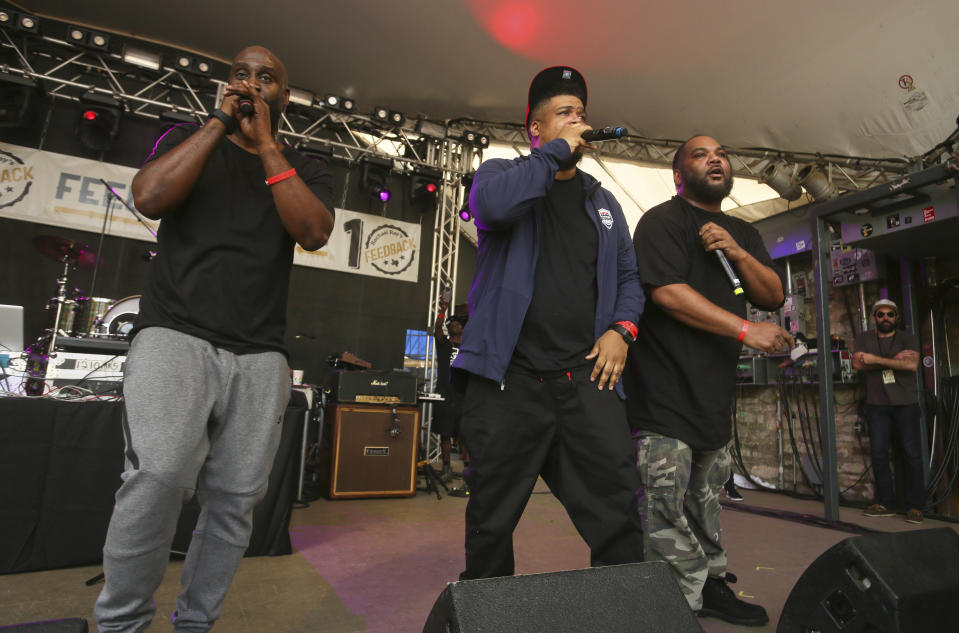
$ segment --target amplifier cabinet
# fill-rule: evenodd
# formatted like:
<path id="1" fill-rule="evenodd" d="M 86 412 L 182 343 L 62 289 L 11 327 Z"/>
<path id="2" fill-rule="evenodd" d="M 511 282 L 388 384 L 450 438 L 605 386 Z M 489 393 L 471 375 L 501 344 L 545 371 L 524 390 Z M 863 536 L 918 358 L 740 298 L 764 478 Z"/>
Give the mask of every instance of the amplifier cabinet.
<path id="1" fill-rule="evenodd" d="M 330 467 L 329 495 L 331 499 L 374 497 L 414 496 L 415 492 L 419 425 L 419 410 L 415 407 L 365 406 L 361 405 L 332 404 L 328 409 L 326 431 Z"/>
<path id="2" fill-rule="evenodd" d="M 352 370 L 334 372 L 332 376 L 332 388 L 334 401 L 342 403 L 405 405 L 417 406 L 417 387 L 416 376 L 410 373 L 395 371 Z"/>

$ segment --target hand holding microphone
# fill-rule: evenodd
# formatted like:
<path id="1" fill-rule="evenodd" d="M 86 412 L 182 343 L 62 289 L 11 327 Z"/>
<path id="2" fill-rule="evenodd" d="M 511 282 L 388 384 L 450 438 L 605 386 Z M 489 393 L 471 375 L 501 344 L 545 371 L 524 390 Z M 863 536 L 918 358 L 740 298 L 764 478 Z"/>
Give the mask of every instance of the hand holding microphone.
<path id="1" fill-rule="evenodd" d="M 725 229 L 712 222 L 706 222 L 700 229 L 699 235 L 706 251 L 714 251 L 732 287 L 734 295 L 744 295 L 742 284 L 728 258 L 728 254 L 737 257 L 742 249 L 729 234 Z"/>

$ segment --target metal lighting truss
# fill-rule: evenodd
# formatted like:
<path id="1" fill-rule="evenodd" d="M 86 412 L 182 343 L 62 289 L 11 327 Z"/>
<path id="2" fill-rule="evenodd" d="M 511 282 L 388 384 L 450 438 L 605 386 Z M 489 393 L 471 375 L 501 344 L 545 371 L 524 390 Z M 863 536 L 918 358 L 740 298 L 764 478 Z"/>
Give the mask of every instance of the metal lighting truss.
<path id="1" fill-rule="evenodd" d="M 438 192 L 434 227 L 430 285 L 430 301 L 425 329 L 431 333 L 436 319 L 440 294 L 444 285 L 456 289 L 460 221 L 459 210 L 464 202 L 463 176 L 472 172 L 482 159 L 481 149 L 445 135 L 446 125 L 433 123 L 431 136 L 416 132 L 417 120 L 398 126 L 389 126 L 366 115 L 323 108 L 315 99 L 309 106 L 301 99 L 290 104 L 280 121 L 279 135 L 291 144 L 307 151 L 326 152 L 330 157 L 355 164 L 368 155 L 392 161 L 394 171 L 410 175 L 420 167 L 440 170 L 442 178 Z M 205 121 L 222 98 L 226 84 L 223 80 L 190 73 L 162 63 L 165 58 L 156 53 L 158 70 L 127 62 L 121 53 L 91 50 L 46 35 L 17 33 L 0 30 L 0 73 L 31 78 L 36 81 L 49 98 L 77 101 L 86 93 L 92 92 L 116 98 L 129 114 L 168 121 Z M 435 363 L 435 346 L 431 335 L 428 339 L 426 377 L 432 385 Z M 152 44 L 129 40 L 130 44 L 149 50 L 157 50 Z M 456 306 L 455 294 L 449 304 Z"/>
<path id="2" fill-rule="evenodd" d="M 876 185 L 895 180 L 901 176 L 922 168 L 920 159 L 915 160 L 892 158 L 880 159 L 833 155 L 826 155 L 761 148 L 727 148 L 734 175 L 758 179 L 763 168 L 771 162 L 780 162 L 790 166 L 798 166 L 810 163 L 818 164 L 830 183 L 842 193 L 863 190 Z M 682 141 L 646 138 L 630 135 L 624 138 L 602 142 L 600 158 L 610 158 L 662 167 L 671 167 L 673 154 Z M 486 134 L 497 141 L 524 148 L 528 147 L 529 143 L 523 125 L 460 119 L 451 122 L 451 128 L 469 129 Z"/>

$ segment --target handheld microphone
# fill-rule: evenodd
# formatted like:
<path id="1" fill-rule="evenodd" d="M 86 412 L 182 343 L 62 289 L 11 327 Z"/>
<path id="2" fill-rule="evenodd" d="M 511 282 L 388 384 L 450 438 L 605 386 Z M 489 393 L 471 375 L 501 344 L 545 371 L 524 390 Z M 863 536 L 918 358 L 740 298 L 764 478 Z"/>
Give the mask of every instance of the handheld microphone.
<path id="1" fill-rule="evenodd" d="M 238 100 L 238 106 L 240 113 L 245 115 L 249 115 L 254 112 L 254 108 L 253 101 L 248 97 L 241 96 Z"/>
<path id="2" fill-rule="evenodd" d="M 625 127 L 613 126 L 608 126 L 603 128 L 590 130 L 582 133 L 581 137 L 587 142 L 611 140 L 617 139 L 628 135 L 628 131 Z"/>
<path id="3" fill-rule="evenodd" d="M 744 293 L 741 283 L 731 266 L 722 249 L 718 249 L 713 252 L 715 252 L 733 288 L 734 295 L 740 295 Z"/>

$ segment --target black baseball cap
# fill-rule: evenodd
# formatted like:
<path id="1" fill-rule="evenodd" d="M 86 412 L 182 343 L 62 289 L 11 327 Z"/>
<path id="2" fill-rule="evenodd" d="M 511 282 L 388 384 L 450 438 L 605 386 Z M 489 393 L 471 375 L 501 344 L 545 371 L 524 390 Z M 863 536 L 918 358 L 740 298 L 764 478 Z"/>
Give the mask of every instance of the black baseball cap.
<path id="1" fill-rule="evenodd" d="M 525 125 L 528 134 L 531 110 L 542 101 L 547 94 L 571 94 L 580 97 L 585 107 L 587 100 L 587 86 L 585 80 L 579 71 L 569 66 L 553 66 L 541 70 L 533 79 L 530 85 L 526 110 Z"/>

